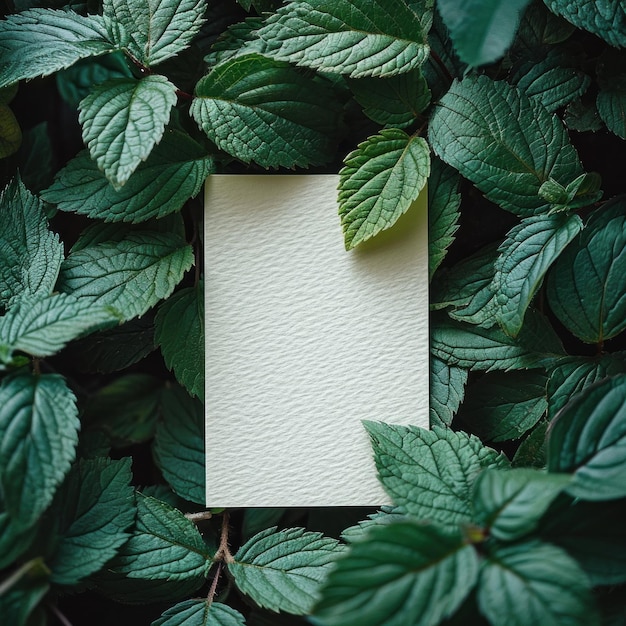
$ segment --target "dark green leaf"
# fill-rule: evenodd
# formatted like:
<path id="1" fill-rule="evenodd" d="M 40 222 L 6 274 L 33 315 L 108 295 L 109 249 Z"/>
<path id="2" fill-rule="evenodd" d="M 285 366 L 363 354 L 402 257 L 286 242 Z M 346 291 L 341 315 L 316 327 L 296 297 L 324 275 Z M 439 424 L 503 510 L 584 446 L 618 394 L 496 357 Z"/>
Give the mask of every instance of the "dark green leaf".
<path id="1" fill-rule="evenodd" d="M 470 179 L 490 200 L 521 217 L 526 217 L 546 212 L 550 206 L 539 195 L 539 188 L 548 178 L 552 178 L 565 187 L 584 172 L 561 121 L 546 110 L 541 104 L 504 82 L 496 82 L 483 75 L 455 82 L 440 102 L 430 122 L 429 136 L 433 149 L 443 160 L 459 170 L 462 175 Z"/>
<path id="2" fill-rule="evenodd" d="M 35 539 L 34 527 L 25 527 L 20 523 L 19 519 L 13 518 L 6 510 L 1 493 L 0 494 L 0 570 L 5 569 L 13 564 L 29 547 Z"/>
<path id="3" fill-rule="evenodd" d="M 512 55 L 516 57 L 541 59 L 554 45 L 566 41 L 576 29 L 565 20 L 549 11 L 543 3 L 530 3 L 521 20 L 518 31 L 512 50 Z"/>
<path id="4" fill-rule="evenodd" d="M 427 32 L 419 18 L 403 0 L 388 0 L 384 3 L 361 0 L 336 0 L 331 3 L 320 0 L 293 0 L 277 11 L 259 32 L 259 36 L 267 45 L 266 53 L 278 60 L 288 61 L 320 70 L 350 75 L 354 78 L 368 76 L 389 76 L 408 71 L 420 66 L 428 58 Z"/>
<path id="5" fill-rule="evenodd" d="M 257 533 L 277 525 L 287 510 L 288 509 L 282 508 L 249 507 L 245 509 L 242 525 L 242 537 L 247 540 Z"/>
<path id="6" fill-rule="evenodd" d="M 4 624 L 12 626 L 30 626 L 34 623 L 29 619 L 35 610 L 49 590 L 48 570 L 40 558 L 27 562 L 11 575 L 11 585 L 0 594 L 0 613 Z M 0 588 L 8 582 L 0 580 Z"/>
<path id="7" fill-rule="evenodd" d="M 224 62 L 232 57 L 244 55 L 253 52 L 262 52 L 263 45 L 258 38 L 257 31 L 263 24 L 263 18 L 254 16 L 246 18 L 243 22 L 239 22 L 231 25 L 219 36 L 216 42 L 212 45 L 210 53 L 204 59 L 209 66 L 214 66 Z"/>
<path id="8" fill-rule="evenodd" d="M 545 419 L 540 421 L 522 442 L 518 448 L 511 464 L 515 467 L 532 467 L 540 469 L 546 467 L 546 450 L 545 441 L 548 424 L 550 423 Z"/>
<path id="9" fill-rule="evenodd" d="M 602 55 L 597 66 L 597 76 L 600 89 L 596 102 L 598 112 L 608 129 L 623 139 L 626 139 L 626 71 L 624 67 L 626 56 L 623 52 L 609 50 Z M 626 46 L 626 36 L 624 43 Z"/>
<path id="10" fill-rule="evenodd" d="M 245 626 L 245 619 L 239 612 L 227 605 L 207 600 L 186 600 L 165 611 L 161 617 L 153 622 L 151 626 Z"/>
<path id="11" fill-rule="evenodd" d="M 465 543 L 459 534 L 447 534 L 436 526 L 411 522 L 399 522 L 373 528 L 367 540 L 352 544 L 347 556 L 339 561 L 329 577 L 320 602 L 315 611 L 315 623 L 327 626 L 368 626 L 418 624 L 426 626 L 436 626 L 444 618 L 454 613 L 475 585 L 479 568 L 478 557 L 473 547 Z"/>
<path id="12" fill-rule="evenodd" d="M 18 121 L 11 109 L 8 106 L 0 104 L 0 158 L 5 158 L 15 153 L 19 150 L 22 140 L 22 132 Z"/>
<path id="13" fill-rule="evenodd" d="M 17 155 L 19 171 L 24 184 L 28 189 L 36 193 L 47 187 L 52 181 L 54 170 L 52 145 L 48 130 L 49 126 L 47 122 L 42 122 L 30 128 L 24 130 L 22 144 Z"/>
<path id="14" fill-rule="evenodd" d="M 451 366 L 435 357 L 430 358 L 430 426 L 449 426 L 464 397 L 464 391 L 468 376 L 467 370 L 455 366 Z"/>
<path id="15" fill-rule="evenodd" d="M 604 127 L 596 107 L 595 101 L 585 98 L 575 100 L 567 106 L 564 117 L 564 121 L 568 128 L 578 132 L 597 131 Z"/>

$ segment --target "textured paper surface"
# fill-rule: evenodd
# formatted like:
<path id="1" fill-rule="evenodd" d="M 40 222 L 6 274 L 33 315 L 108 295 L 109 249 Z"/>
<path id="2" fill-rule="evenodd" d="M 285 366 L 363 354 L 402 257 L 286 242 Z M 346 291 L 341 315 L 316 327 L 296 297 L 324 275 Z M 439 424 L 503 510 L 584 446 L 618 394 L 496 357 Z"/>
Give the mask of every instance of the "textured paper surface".
<path id="1" fill-rule="evenodd" d="M 370 443 L 361 421 L 371 420 L 428 426 L 428 330 L 427 221 L 425 192 L 393 228 L 353 251 L 345 252 L 337 207 L 337 175 L 211 176 L 207 182 L 205 204 L 206 406 L 207 503 L 208 507 L 375 506 L 390 502 L 377 479 Z"/>

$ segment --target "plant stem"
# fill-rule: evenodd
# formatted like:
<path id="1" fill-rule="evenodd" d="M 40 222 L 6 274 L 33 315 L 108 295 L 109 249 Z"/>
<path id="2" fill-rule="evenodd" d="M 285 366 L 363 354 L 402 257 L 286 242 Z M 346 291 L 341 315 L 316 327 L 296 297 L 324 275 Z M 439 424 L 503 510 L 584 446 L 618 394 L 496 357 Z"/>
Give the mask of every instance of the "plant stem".
<path id="1" fill-rule="evenodd" d="M 203 511 L 195 513 L 188 513 L 184 516 L 189 520 L 195 523 L 212 519 L 213 515 L 210 511 Z"/>
<path id="2" fill-rule="evenodd" d="M 224 511 L 222 519 L 220 542 L 218 549 L 214 557 L 214 561 L 227 563 L 233 563 L 234 559 L 228 547 L 229 527 L 229 519 L 230 515 L 228 511 Z"/>
<path id="3" fill-rule="evenodd" d="M 51 611 L 57 618 L 60 621 L 63 626 L 72 626 L 71 622 L 67 619 L 63 613 L 54 605 L 50 604 L 48 605 Z"/>

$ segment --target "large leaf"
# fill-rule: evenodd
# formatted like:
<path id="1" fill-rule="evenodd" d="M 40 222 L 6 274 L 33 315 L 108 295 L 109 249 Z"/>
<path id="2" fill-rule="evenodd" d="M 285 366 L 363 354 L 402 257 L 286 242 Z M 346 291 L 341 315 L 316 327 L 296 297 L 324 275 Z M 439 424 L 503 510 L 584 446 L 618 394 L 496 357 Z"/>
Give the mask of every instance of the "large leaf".
<path id="1" fill-rule="evenodd" d="M 626 375 L 622 374 L 593 384 L 574 397 L 557 416 L 551 426 L 547 440 L 548 460 L 548 469 L 553 472 L 574 472 L 574 478 L 568 489 L 568 493 L 586 500 L 607 500 L 626 497 Z"/>
<path id="2" fill-rule="evenodd" d="M 132 36 L 128 49 L 140 62 L 147 66 L 155 65 L 177 54 L 189 46 L 190 42 L 198 33 L 204 21 L 202 17 L 206 9 L 206 0 L 104 0 L 104 15 L 121 24 Z"/>
<path id="3" fill-rule="evenodd" d="M 420 137 L 411 137 L 399 129 L 387 129 L 359 144 L 358 149 L 350 153 L 345 160 L 345 166 L 340 172 L 339 195 L 339 212 L 343 228 L 346 249 L 350 249 L 392 226 L 402 214 L 406 212 L 426 184 L 430 171 L 430 152 L 426 141 Z"/>
<path id="4" fill-rule="evenodd" d="M 116 191 L 85 150 L 73 159 L 59 172 L 53 185 L 40 195 L 44 200 L 56 204 L 61 211 L 71 211 L 107 221 L 141 222 L 153 218 L 159 218 L 180 210 L 186 200 L 198 194 L 206 178 L 212 169 L 213 163 L 203 148 L 188 136 L 178 131 L 166 131 L 160 143 L 156 145 L 147 160 L 139 165 L 136 170 L 121 189 Z"/>
<path id="5" fill-rule="evenodd" d="M 554 214 L 527 218 L 523 220 L 508 233 L 504 243 L 499 247 L 500 255 L 495 264 L 495 275 L 491 287 L 496 296 L 496 318 L 505 332 L 512 336 L 517 336 L 522 328 L 525 313 L 549 268 L 565 248 L 583 228 L 582 220 L 576 215 Z"/>
<path id="6" fill-rule="evenodd" d="M 455 366 L 451 366 L 435 357 L 430 358 L 430 405 L 429 409 L 431 426 L 449 426 L 463 399 L 468 376 L 467 370 Z"/>
<path id="7" fill-rule="evenodd" d="M 21 80 L 45 76 L 70 66 L 81 59 L 102 54 L 116 50 L 118 46 L 110 41 L 107 31 L 107 20 L 97 15 L 82 16 L 72 11 L 34 8 L 11 16 L 0 22 L 0 88 Z M 119 43 L 119 48 L 124 46 L 123 38 Z"/>
<path id="8" fill-rule="evenodd" d="M 608 129 L 623 139 L 626 139 L 626 72 L 624 68 L 625 54 L 610 50 L 605 52 L 598 61 L 597 72 L 598 83 L 600 87 L 596 102 L 598 112 Z"/>
<path id="9" fill-rule="evenodd" d="M 493 625 L 506 624 L 510 626 L 535 626 L 539 624 L 578 626 L 597 626 L 598 622 L 594 609 L 588 583 L 584 574 L 576 562 L 558 547 L 534 541 L 496 547 L 492 549 L 481 571 L 478 589 L 478 603 L 481 611 Z"/>
<path id="10" fill-rule="evenodd" d="M 57 374 L 45 374 L 37 376 L 26 374 L 17 374 L 5 378 L 0 387 L 0 485 L 6 510 L 25 527 L 33 523 L 51 502 L 55 491 L 69 469 L 74 458 L 78 437 L 79 422 L 74 394 L 69 390 L 63 377 Z"/>
<path id="11" fill-rule="evenodd" d="M 506 467 L 508 463 L 505 457 L 490 448 L 485 447 L 478 438 L 462 433 L 436 427 L 431 431 L 414 427 L 405 427 L 372 422 L 364 422 L 373 443 L 375 459 L 379 477 L 386 491 L 401 509 L 422 520 L 436 521 L 439 525 L 454 530 L 462 523 L 468 523 L 472 520 L 471 501 L 471 490 L 478 474 L 484 469 L 491 467 Z"/>
<path id="12" fill-rule="evenodd" d="M 403 0 L 374 1 L 370 0 L 336 0 L 331 3 L 324 0 L 293 0 L 277 11 L 260 31 L 259 36 L 268 44 L 265 52 L 277 59 L 291 62 L 325 71 L 347 74 L 354 78 L 366 76 L 388 76 L 408 71 L 420 66 L 428 57 L 427 33 L 420 19 Z"/>
<path id="13" fill-rule="evenodd" d="M 276 62 L 254 53 L 228 60 L 216 67 L 196 85 L 195 96 L 189 111 L 198 125 L 219 148 L 246 162 L 254 161 L 265 167 L 288 167 L 318 164 L 330 159 L 332 155 L 333 137 L 337 124 L 339 111 L 334 94 L 325 83 L 315 81 L 286 64 Z"/>
<path id="14" fill-rule="evenodd" d="M 17 298 L 27 295 L 47 296 L 52 292 L 63 257 L 63 246 L 56 235 L 48 230 L 42 203 L 25 188 L 21 181 L 15 179 L 0 195 L 0 206 L 2 210 L 2 220 L 0 220 L 0 306 L 5 307 Z"/>
<path id="15" fill-rule="evenodd" d="M 315 610 L 315 623 L 327 626 L 403 626 L 409 624 L 435 626 L 458 608 L 476 583 L 479 567 L 477 552 L 458 534 L 446 534 L 436 526 L 411 522 L 399 522 L 372 528 L 366 540 L 353 543 L 347 556 L 339 561 L 329 577 L 320 603 Z"/>
<path id="16" fill-rule="evenodd" d="M 172 106 L 176 103 L 176 87 L 164 77 L 157 75 L 150 75 L 138 80 L 127 78 L 113 79 L 93 88 L 90 93 L 80 104 L 79 120 L 83 129 L 83 139 L 89 149 L 91 156 L 116 190 L 123 186 L 140 163 L 146 160 L 154 145 L 160 141 L 169 118 Z"/>
<path id="17" fill-rule="evenodd" d="M 501 58 L 511 45 L 524 10 L 530 0 L 438 0 L 437 6 L 448 29 L 454 46 L 462 61 L 471 66 L 478 66 L 494 62 Z"/>
<path id="18" fill-rule="evenodd" d="M 62 265 L 58 286 L 60 290 L 96 303 L 113 307 L 126 320 L 142 315 L 160 300 L 169 296 L 193 262 L 193 251 L 178 235 L 148 231 L 131 231 L 120 241 L 104 241 L 81 249 L 69 255 Z"/>
<path id="19" fill-rule="evenodd" d="M 547 295 L 550 306 L 561 322 L 573 333 L 585 342 L 600 343 L 622 332 L 626 326 L 626 200 L 618 198 L 592 213 L 583 232 L 561 255 L 548 275 L 547 282 Z"/>
<path id="20" fill-rule="evenodd" d="M 549 205 L 539 194 L 540 186 L 551 177 L 564 187 L 584 173 L 577 156 L 561 121 L 546 110 L 541 104 L 504 82 L 495 82 L 484 75 L 455 82 L 440 102 L 430 121 L 429 135 L 433 149 L 443 160 L 459 170 L 461 174 L 469 179 L 492 201 L 515 214 L 524 217 L 547 212 Z"/>
<path id="21" fill-rule="evenodd" d="M 207 600 L 193 600 L 184 601 L 165 611 L 160 618 L 152 622 L 151 626 L 245 626 L 245 619 L 239 612 L 227 605 Z"/>
<path id="22" fill-rule="evenodd" d="M 319 588 L 325 580 L 332 565 L 343 551 L 335 539 L 324 537 L 321 533 L 307 532 L 303 529 L 297 528 L 278 531 L 273 527 L 254 536 L 240 548 L 234 557 L 234 562 L 228 564 L 228 568 L 238 588 L 253 599 L 259 606 L 275 611 L 286 611 L 293 614 L 305 614 L 309 612 L 318 598 Z"/>

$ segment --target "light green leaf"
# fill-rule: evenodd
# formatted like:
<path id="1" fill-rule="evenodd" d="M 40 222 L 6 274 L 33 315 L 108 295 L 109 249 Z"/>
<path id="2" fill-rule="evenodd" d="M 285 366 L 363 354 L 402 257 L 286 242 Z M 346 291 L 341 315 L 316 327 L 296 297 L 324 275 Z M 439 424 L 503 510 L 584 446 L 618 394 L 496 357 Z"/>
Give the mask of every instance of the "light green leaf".
<path id="1" fill-rule="evenodd" d="M 127 78 L 113 79 L 93 88 L 88 96 L 81 101 L 79 118 L 83 131 L 83 139 L 92 157 L 115 189 L 121 188 L 142 161 L 146 160 L 155 144 L 161 140 L 173 106 L 176 102 L 176 87 L 163 76 L 150 75 L 138 80 Z"/>
<path id="2" fill-rule="evenodd" d="M 328 538 L 317 532 L 308 532 L 300 528 L 295 528 L 279 531 L 274 527 L 257 534 L 245 543 L 234 556 L 234 562 L 228 564 L 228 569 L 240 591 L 249 596 L 260 606 L 277 612 L 284 611 L 294 614 L 303 615 L 309 612 L 317 600 L 320 587 L 325 580 L 332 565 L 343 552 L 342 547 L 335 539 Z"/>
<path id="3" fill-rule="evenodd" d="M 251 54 L 230 59 L 216 67 L 196 85 L 195 96 L 189 111 L 198 125 L 219 148 L 245 162 L 254 161 L 265 167 L 290 167 L 321 163 L 331 159 L 333 151 L 333 135 L 336 131 L 339 117 L 339 107 L 334 94 L 325 83 L 303 75 L 294 68 L 256 54 Z"/>
<path id="4" fill-rule="evenodd" d="M 22 140 L 22 134 L 20 126 L 15 116 L 10 108 L 6 105 L 0 105 L 0 158 L 4 158 L 13 154 L 19 150 Z"/>
<path id="5" fill-rule="evenodd" d="M 477 524 L 487 530 L 490 536 L 503 541 L 509 542 L 517 540 L 535 530 L 547 509 L 572 478 L 566 474 L 548 474 L 534 469 L 513 469 L 508 471 L 496 470 L 486 470 L 479 475 L 474 486 L 473 499 L 474 519 Z"/>
<path id="6" fill-rule="evenodd" d="M 435 357 L 430 358 L 430 425 L 444 427 L 450 425 L 457 410 L 463 400 L 465 387 L 468 376 L 467 370 L 455 366 L 451 366 Z"/>
<path id="7" fill-rule="evenodd" d="M 545 413 L 548 405 L 546 394 L 547 377 L 538 371 L 522 372 L 494 372 L 485 374 L 475 383 L 467 388 L 465 400 L 458 414 L 459 423 L 466 429 L 477 435 L 483 441 L 501 441 L 520 438 L 524 433 L 533 428 Z"/>
<path id="8" fill-rule="evenodd" d="M 624 295 L 626 288 L 626 201 L 622 198 L 617 198 L 594 211 L 589 218 L 583 232 L 565 251 L 559 258 L 548 275 L 547 282 L 547 296 L 550 307 L 562 323 L 579 338 L 588 343 L 601 343 L 626 329 L 626 299 Z"/>
<path id="9" fill-rule="evenodd" d="M 411 426 L 407 427 L 371 422 L 363 422 L 371 438 L 379 477 L 386 491 L 401 510 L 419 519 L 437 522 L 439 526 L 452 530 L 457 529 L 459 524 L 468 523 L 472 521 L 471 500 L 471 489 L 476 478 L 483 469 L 493 467 L 508 467 L 508 460 L 494 450 L 484 446 L 476 437 L 442 428 L 434 427 L 431 431 Z"/>
<path id="10" fill-rule="evenodd" d="M 0 63 L 0 88 L 22 80 L 46 76 L 72 65 L 81 59 L 111 52 L 124 46 L 123 39 L 117 44 L 110 42 L 107 30 L 108 20 L 97 15 L 83 16 L 68 10 L 56 10 L 36 8 L 12 15 L 0 22 L 0 48 L 2 52 Z"/>
<path id="11" fill-rule="evenodd" d="M 259 32 L 259 36 L 268 45 L 264 53 L 278 60 L 287 61 L 324 71 L 346 74 L 354 78 L 368 76 L 389 76 L 411 70 L 423 64 L 428 57 L 427 33 L 420 19 L 403 0 L 389 0 L 385 2 L 366 0 L 336 0 L 331 3 L 320 0 L 294 0 L 279 9 Z"/>
<path id="12" fill-rule="evenodd" d="M 458 191 L 459 177 L 455 170 L 447 166 L 439 158 L 435 158 L 430 161 L 432 166 L 428 182 L 429 251 L 429 280 L 432 280 L 435 271 L 447 254 L 447 250 L 454 240 L 454 235 L 459 226 L 458 221 L 460 217 L 459 209 L 461 197 Z"/>
<path id="13" fill-rule="evenodd" d="M 626 73 L 624 66 L 626 55 L 622 52 L 608 50 L 600 57 L 596 69 L 598 82 L 600 89 L 596 99 L 597 111 L 609 130 L 621 138 L 626 140 Z M 626 37 L 624 44 L 626 46 Z"/>
<path id="14" fill-rule="evenodd" d="M 565 624 L 569 626 L 597 626 L 599 622 L 594 610 L 589 586 L 584 573 L 576 562 L 558 547 L 534 541 L 502 546 L 492 549 L 481 571 L 478 588 L 478 604 L 481 611 L 493 625 L 506 624 L 510 626 L 534 626 L 538 624 L 555 626 Z"/>
<path id="15" fill-rule="evenodd" d="M 460 534 L 450 534 L 433 525 L 410 522 L 399 522 L 373 528 L 366 540 L 352 544 L 347 556 L 339 561 L 329 577 L 322 598 L 315 611 L 315 623 L 326 626 L 405 626 L 409 624 L 435 626 L 459 607 L 476 583 L 479 567 L 478 556 L 473 547 L 464 542 Z"/>
<path id="16" fill-rule="evenodd" d="M 245 626 L 245 619 L 239 612 L 227 605 L 207 600 L 195 600 L 191 599 L 180 603 L 164 612 L 160 618 L 152 622 L 151 626 Z"/>
<path id="17" fill-rule="evenodd" d="M 51 502 L 56 489 L 63 479 L 74 459 L 78 436 L 79 423 L 75 397 L 67 386 L 63 377 L 57 374 L 45 374 L 37 376 L 28 374 L 18 374 L 4 378 L 0 387 L 0 484 L 6 511 L 26 528 L 35 522 Z"/>
<path id="18" fill-rule="evenodd" d="M 518 336 L 523 324 L 525 313 L 549 268 L 567 246 L 583 228 L 582 220 L 576 215 L 553 214 L 536 216 L 524 219 L 508 233 L 505 240 L 499 249 L 500 254 L 495 264 L 495 275 L 490 287 L 496 297 L 496 318 L 507 335 Z"/>
<path id="19" fill-rule="evenodd" d="M 24 187 L 21 181 L 15 178 L 0 196 L 0 206 L 2 210 L 2 220 L 0 220 L 0 306 L 5 307 L 21 297 L 30 295 L 47 296 L 53 291 L 63 256 L 63 247 L 57 235 L 48 230 L 42 203 Z"/>
<path id="20" fill-rule="evenodd" d="M 548 469 L 552 472 L 574 472 L 574 478 L 567 491 L 572 495 L 587 500 L 608 500 L 626 497 L 626 375 L 622 374 L 591 385 L 578 394 L 565 406 L 552 423 L 547 439 Z"/>
<path id="21" fill-rule="evenodd" d="M 193 39 L 198 33 L 204 21 L 203 17 L 206 7 L 206 0 L 104 0 L 104 15 L 123 26 L 132 36 L 128 48 L 131 54 L 146 66 L 154 66 L 179 53 L 188 47 Z"/>
<path id="22" fill-rule="evenodd" d="M 600 37 L 614 47 L 626 47 L 626 1 L 618 0 L 544 0 L 545 4 L 555 13 L 562 16 L 578 28 L 584 29 Z"/>
<path id="23" fill-rule="evenodd" d="M 494 62 L 500 59 L 512 44 L 518 26 L 523 12 L 530 0 L 438 0 L 437 6 L 448 29 L 454 46 L 462 61 L 471 66 L 478 66 Z"/>
<path id="24" fill-rule="evenodd" d="M 345 167 L 340 171 L 339 194 L 339 209 L 344 235 L 346 250 L 351 249 L 393 225 L 410 207 L 426 184 L 430 171 L 430 152 L 426 141 L 420 137 L 411 137 L 399 129 L 387 129 L 359 144 L 358 149 L 350 153 L 345 160 Z"/>
<path id="25" fill-rule="evenodd" d="M 162 390 L 162 418 L 158 425 L 153 446 L 154 458 L 165 479 L 177 494 L 188 501 L 204 504 L 206 500 L 206 486 L 204 432 L 204 408 L 200 401 L 192 398 L 180 386 Z"/>
<path id="26" fill-rule="evenodd" d="M 204 348 L 204 293 L 203 284 L 201 280 L 196 287 L 191 287 L 180 290 L 160 306 L 155 319 L 155 344 L 160 347 L 166 366 L 173 371 L 177 379 L 187 390 L 192 395 L 203 400 L 204 394 L 204 371 L 205 367 Z"/>
<path id="27" fill-rule="evenodd" d="M 431 119 L 429 130 L 430 143 L 436 154 L 470 180 L 491 200 L 505 209 L 523 217 L 547 212 L 549 205 L 539 195 L 539 187 L 550 177 L 565 187 L 584 172 L 561 121 L 545 109 L 541 104 L 504 82 L 496 82 L 484 76 L 466 78 L 461 82 L 454 82 L 447 94 L 442 98 Z"/>
<path id="28" fill-rule="evenodd" d="M 166 131 L 160 143 L 156 145 L 149 157 L 137 169 L 121 189 L 115 190 L 85 150 L 67 164 L 57 175 L 55 183 L 41 194 L 43 200 L 56 204 L 61 211 L 71 211 L 106 221 L 142 222 L 152 218 L 159 218 L 180 210 L 185 202 L 198 194 L 205 180 L 213 168 L 213 161 L 207 157 L 205 150 L 188 136 L 176 131 Z"/>
<path id="29" fill-rule="evenodd" d="M 193 263 L 193 251 L 178 235 L 139 230 L 128 232 L 124 238 L 118 241 L 104 241 L 71 253 L 62 265 L 58 286 L 60 290 L 89 301 L 116 309 L 125 320 L 142 315 L 160 300 L 169 296 Z"/>

